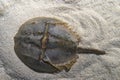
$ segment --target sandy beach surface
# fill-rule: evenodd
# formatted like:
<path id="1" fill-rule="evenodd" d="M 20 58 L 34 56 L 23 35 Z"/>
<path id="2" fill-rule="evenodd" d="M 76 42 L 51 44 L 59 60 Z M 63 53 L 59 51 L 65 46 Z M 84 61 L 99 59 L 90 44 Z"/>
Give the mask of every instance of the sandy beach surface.
<path id="1" fill-rule="evenodd" d="M 120 80 L 120 0 L 0 0 L 0 80 Z M 72 31 L 79 35 L 81 39 L 81 41 L 78 46 L 84 48 L 88 48 L 97 49 L 103 51 L 107 52 L 106 53 L 105 55 L 85 54 L 79 54 L 79 58 L 69 72 L 61 71 L 63 72 L 51 74 L 43 73 L 38 73 L 30 69 L 22 63 L 18 57 L 16 55 L 14 49 L 14 37 L 21 25 L 28 20 L 35 17 L 48 17 L 57 18 L 61 20 L 66 21 L 71 27 Z"/>

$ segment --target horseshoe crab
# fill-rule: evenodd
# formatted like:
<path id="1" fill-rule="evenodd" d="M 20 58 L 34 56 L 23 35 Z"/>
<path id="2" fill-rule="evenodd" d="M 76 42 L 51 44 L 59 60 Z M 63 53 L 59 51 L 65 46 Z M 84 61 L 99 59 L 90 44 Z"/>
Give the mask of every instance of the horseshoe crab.
<path id="1" fill-rule="evenodd" d="M 96 54 L 105 54 L 105 52 L 100 51 L 92 49 L 88 49 L 78 48 L 77 46 L 80 41 L 80 38 L 74 33 L 70 30 L 68 28 L 69 26 L 65 22 L 58 20 L 59 19 L 40 17 L 42 18 L 36 18 L 29 20 L 22 25 L 17 33 L 14 38 L 15 46 L 14 45 L 15 52 L 22 62 L 26 65 L 33 70 L 37 72 L 48 73 L 52 73 L 59 72 L 63 70 L 67 71 L 66 72 L 70 70 L 72 66 L 77 61 L 78 57 L 77 53 L 92 53 L 94 52 Z"/>

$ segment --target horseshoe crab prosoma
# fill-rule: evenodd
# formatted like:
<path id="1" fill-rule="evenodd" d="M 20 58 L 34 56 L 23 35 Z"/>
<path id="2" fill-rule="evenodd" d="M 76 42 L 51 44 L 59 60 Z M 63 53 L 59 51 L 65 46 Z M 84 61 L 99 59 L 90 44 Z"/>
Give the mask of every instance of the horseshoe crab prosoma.
<path id="1" fill-rule="evenodd" d="M 40 17 L 42 18 L 35 18 L 28 21 L 23 24 L 20 28 L 18 32 L 15 36 L 14 38 L 15 44 L 14 48 L 17 55 L 23 63 L 33 70 L 39 72 L 50 73 L 59 72 L 63 70 L 68 71 L 70 70 L 72 66 L 76 61 L 78 57 L 77 53 L 92 53 L 90 52 L 97 54 L 104 54 L 105 52 L 100 51 L 92 49 L 88 49 L 78 48 L 77 46 L 80 39 L 76 36 L 76 34 L 72 32 L 72 31 L 68 29 L 69 26 L 65 22 L 58 20 L 59 19 Z"/>

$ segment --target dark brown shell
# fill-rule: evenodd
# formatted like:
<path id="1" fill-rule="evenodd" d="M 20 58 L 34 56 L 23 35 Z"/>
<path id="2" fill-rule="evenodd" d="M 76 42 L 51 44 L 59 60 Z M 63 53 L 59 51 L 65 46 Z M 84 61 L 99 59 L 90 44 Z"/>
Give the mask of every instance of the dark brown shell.
<path id="1" fill-rule="evenodd" d="M 74 35 L 68 28 L 69 26 L 64 22 L 57 19 L 52 18 L 48 18 L 43 17 L 39 18 L 35 18 L 28 21 L 23 24 L 20 28 L 18 32 L 15 36 L 14 38 L 15 44 L 14 48 L 17 55 L 23 63 L 27 65 L 27 66 L 35 71 L 39 72 L 52 73 L 62 71 L 62 70 L 69 71 L 72 66 L 76 61 L 78 57 L 76 54 L 77 45 L 77 41 L 78 41 Z"/>

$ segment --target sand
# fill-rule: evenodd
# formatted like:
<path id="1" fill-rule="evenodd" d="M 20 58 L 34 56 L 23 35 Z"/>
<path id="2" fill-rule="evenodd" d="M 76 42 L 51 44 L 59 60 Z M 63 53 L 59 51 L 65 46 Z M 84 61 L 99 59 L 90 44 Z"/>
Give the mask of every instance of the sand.
<path id="1" fill-rule="evenodd" d="M 0 0 L 0 80 L 120 80 L 120 1 L 118 0 Z M 71 26 L 72 31 L 79 35 L 80 38 L 81 36 L 81 41 L 78 46 L 84 48 L 88 48 L 97 49 L 103 51 L 107 52 L 106 53 L 105 55 L 85 54 L 79 54 L 79 58 L 78 60 L 69 72 L 62 72 L 54 74 L 38 73 L 30 69 L 24 65 L 16 55 L 14 51 L 14 41 L 13 39 L 19 28 L 24 22 L 35 17 L 48 17 L 57 18 L 66 22 Z"/>

